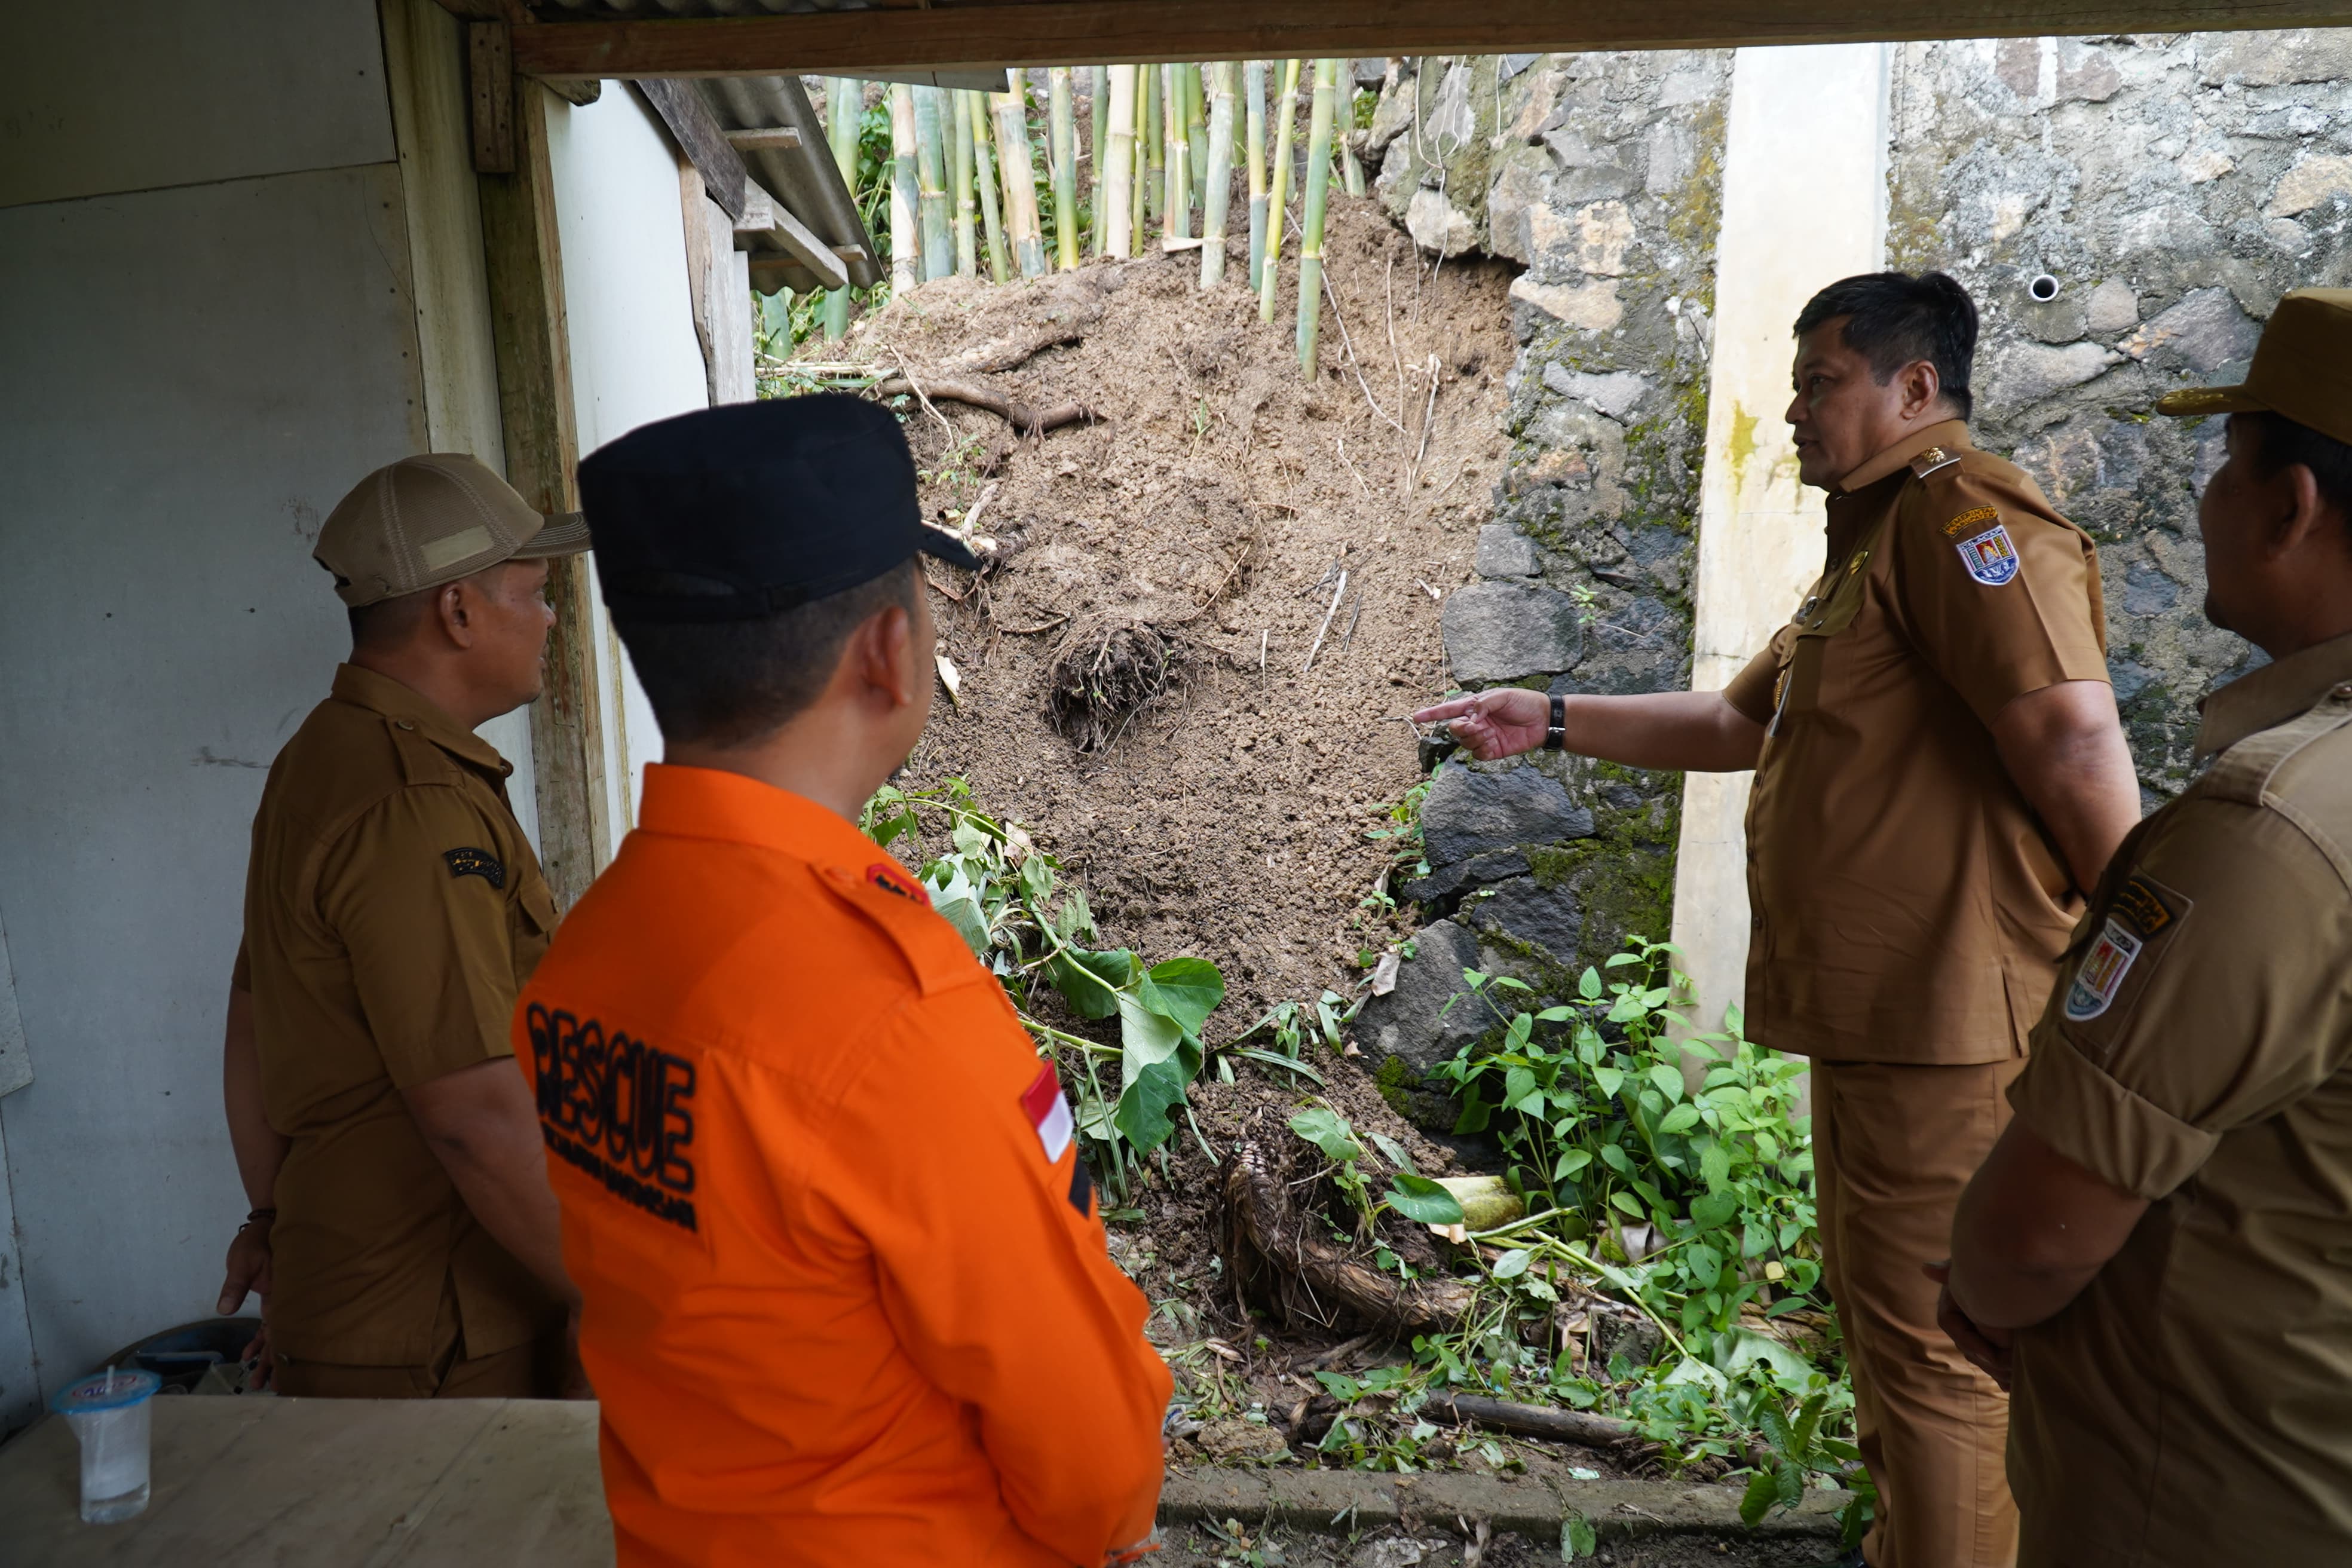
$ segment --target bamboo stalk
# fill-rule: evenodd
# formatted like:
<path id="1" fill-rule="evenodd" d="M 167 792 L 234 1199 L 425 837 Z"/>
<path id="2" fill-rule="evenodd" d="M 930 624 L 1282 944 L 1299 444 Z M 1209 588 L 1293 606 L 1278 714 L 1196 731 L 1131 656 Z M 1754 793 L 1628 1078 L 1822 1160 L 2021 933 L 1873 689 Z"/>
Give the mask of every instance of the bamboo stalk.
<path id="1" fill-rule="evenodd" d="M 1340 148 L 1343 170 L 1344 187 L 1349 196 L 1360 197 L 1367 194 L 1365 169 L 1356 153 L 1351 141 L 1348 139 L 1348 130 L 1341 132 Z"/>
<path id="2" fill-rule="evenodd" d="M 1147 214 L 1154 221 L 1163 216 L 1164 180 L 1166 155 L 1162 99 L 1162 70 L 1156 66 L 1142 66 L 1144 90 L 1140 123 L 1150 177 L 1146 188 Z"/>
<path id="3" fill-rule="evenodd" d="M 1184 87 L 1185 101 L 1184 125 L 1189 154 L 1188 184 L 1194 196 L 1202 203 L 1202 211 L 1205 216 L 1205 172 L 1207 167 L 1206 86 L 1202 66 L 1195 62 L 1178 66 L 1178 74 Z"/>
<path id="4" fill-rule="evenodd" d="M 920 278 L 920 243 L 918 231 L 919 188 L 916 118 L 911 85 L 893 84 L 889 89 L 890 118 L 894 160 L 890 205 L 891 231 L 891 276 L 893 295 L 912 289 Z"/>
<path id="5" fill-rule="evenodd" d="M 1073 270 L 1079 265 L 1080 254 L 1076 210 L 1076 145 L 1072 72 L 1069 67 L 1054 67 L 1049 73 L 1049 152 L 1059 268 Z"/>
<path id="6" fill-rule="evenodd" d="M 985 93 L 976 89 L 960 89 L 971 131 L 975 163 L 975 180 L 988 247 L 992 279 L 998 283 L 1009 281 L 1012 273 L 1000 205 Z"/>
<path id="7" fill-rule="evenodd" d="M 941 102 L 945 90 L 931 85 L 914 88 L 923 277 L 926 280 L 946 276 L 953 269 L 950 216 L 944 175 L 945 150 Z"/>
<path id="8" fill-rule="evenodd" d="M 1085 184 L 1090 204 L 1089 245 L 1091 256 L 1100 257 L 1106 253 L 1106 216 L 1103 205 L 1108 164 L 1106 161 L 1109 130 L 1108 121 L 1110 70 L 1106 66 L 1089 68 L 1089 176 Z"/>
<path id="9" fill-rule="evenodd" d="M 1274 320 L 1279 255 L 1291 167 L 1297 88 L 1301 61 L 1291 59 L 1284 62 L 1279 100 L 1263 270 L 1260 289 L 1261 321 L 1270 325 Z"/>
<path id="10" fill-rule="evenodd" d="M 1150 112 L 1148 84 L 1156 78 L 1156 68 L 1146 64 L 1132 68 L 1137 73 L 1132 106 L 1133 111 L 1130 186 L 1130 232 L 1132 250 L 1139 251 L 1143 246 L 1153 182 L 1149 162 L 1149 145 L 1158 131 Z"/>
<path id="11" fill-rule="evenodd" d="M 1330 182 L 1332 132 L 1338 92 L 1339 61 L 1327 59 L 1318 61 L 1308 141 L 1299 263 L 1299 292 L 1297 346 L 1302 379 L 1312 381 L 1318 373 L 1318 334 L 1321 300 L 1322 250 L 1328 195 Z"/>
<path id="12" fill-rule="evenodd" d="M 1109 121 L 1106 142 L 1098 159 L 1096 189 L 1096 237 L 1098 253 L 1123 259 L 1132 255 L 1134 230 L 1130 208 L 1134 182 L 1134 104 L 1137 68 L 1131 64 L 1110 67 L 1106 113 Z"/>
<path id="13" fill-rule="evenodd" d="M 943 105 L 949 126 L 950 177 L 958 275 L 969 278 L 977 276 L 976 205 L 973 189 L 974 163 L 971 117 L 959 92 L 944 89 Z"/>
<path id="14" fill-rule="evenodd" d="M 989 95 L 994 112 L 1000 176 L 1003 185 L 1005 224 L 1021 273 L 1025 277 L 1039 277 L 1046 271 L 1035 186 L 1034 156 L 1026 124 L 1026 82 L 1016 75 L 1014 91 Z"/>
<path id="15" fill-rule="evenodd" d="M 1265 110 L 1266 62 L 1254 59 L 1245 63 L 1244 73 L 1246 118 L 1246 156 L 1248 161 L 1249 219 L 1249 284 L 1254 293 L 1260 289 L 1265 255 L 1267 192 L 1266 185 Z"/>
<path id="16" fill-rule="evenodd" d="M 1202 289 L 1213 288 L 1223 281 L 1225 266 L 1225 245 L 1232 182 L 1231 165 L 1234 139 L 1235 63 L 1226 61 L 1214 64 L 1203 180 L 1202 246 L 1201 280 Z"/>
<path id="17" fill-rule="evenodd" d="M 1162 212 L 1163 234 L 1169 239 L 1190 237 L 1190 166 L 1189 145 L 1182 121 L 1184 91 L 1178 65 L 1169 64 L 1159 68 L 1162 82 L 1162 127 L 1165 147 Z"/>
<path id="18" fill-rule="evenodd" d="M 862 85 L 849 79 L 829 78 L 826 82 L 827 142 L 845 186 L 854 195 L 857 187 L 858 130 L 862 106 Z M 839 342 L 846 333 L 850 303 L 848 287 L 829 291 L 823 310 L 824 335 L 830 342 Z"/>

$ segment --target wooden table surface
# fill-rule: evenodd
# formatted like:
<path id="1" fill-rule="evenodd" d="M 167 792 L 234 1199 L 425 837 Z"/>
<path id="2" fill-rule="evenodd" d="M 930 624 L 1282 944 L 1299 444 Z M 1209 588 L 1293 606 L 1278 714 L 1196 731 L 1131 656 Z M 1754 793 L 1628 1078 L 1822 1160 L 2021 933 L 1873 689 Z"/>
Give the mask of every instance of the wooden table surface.
<path id="1" fill-rule="evenodd" d="M 151 1504 L 140 1517 L 122 1525 L 84 1525 L 78 1514 L 79 1448 L 66 1421 L 52 1415 L 0 1449 L 0 1564 L 19 1568 L 61 1564 L 318 1568 L 600 1568 L 614 1562 L 613 1532 L 600 1491 L 594 1403 L 510 1400 L 394 1401 L 179 1396 L 154 1400 Z"/>

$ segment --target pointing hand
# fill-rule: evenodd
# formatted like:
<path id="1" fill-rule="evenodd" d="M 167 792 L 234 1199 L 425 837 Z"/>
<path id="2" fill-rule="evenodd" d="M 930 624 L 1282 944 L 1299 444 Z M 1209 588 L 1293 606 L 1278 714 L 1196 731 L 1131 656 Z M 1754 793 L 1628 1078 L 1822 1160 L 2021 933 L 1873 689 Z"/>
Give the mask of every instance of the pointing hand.
<path id="1" fill-rule="evenodd" d="M 1479 760 L 1489 761 L 1538 749 L 1544 742 L 1549 717 L 1549 700 L 1546 693 L 1510 688 L 1500 688 L 1433 705 L 1412 715 L 1414 723 L 1450 721 L 1451 733 Z"/>

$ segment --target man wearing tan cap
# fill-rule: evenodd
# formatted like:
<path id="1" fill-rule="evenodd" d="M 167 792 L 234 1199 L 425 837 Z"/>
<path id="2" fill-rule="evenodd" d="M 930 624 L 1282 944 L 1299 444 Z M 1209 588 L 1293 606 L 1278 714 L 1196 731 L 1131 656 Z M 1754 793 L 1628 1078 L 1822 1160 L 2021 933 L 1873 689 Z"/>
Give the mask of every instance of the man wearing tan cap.
<path id="1" fill-rule="evenodd" d="M 556 924 L 552 898 L 504 792 L 511 768 L 475 729 L 539 696 L 551 614 L 542 595 L 550 558 L 588 548 L 577 517 L 543 518 L 475 458 L 438 454 L 401 459 L 364 479 L 327 519 L 314 552 L 348 609 L 353 645 L 331 689 L 275 760 L 254 826 L 242 945 L 232 980 L 225 1051 L 225 1091 L 231 1138 L 252 1211 L 232 1244 L 218 1310 L 234 1312 L 250 1289 L 264 1296 L 266 1331 L 254 1349 L 286 1394 L 370 1397 L 549 1396 L 576 1379 L 566 1352 L 567 1282 L 533 1105 L 508 1044 L 512 1007 Z"/>
<path id="2" fill-rule="evenodd" d="M 2244 385 L 2177 392 L 2157 405 L 2168 416 L 2228 415 L 2227 456 L 2200 500 L 2210 620 L 2262 647 L 2273 660 L 2206 698 L 2198 747 L 2211 765 L 2126 838 L 2074 934 L 2011 1099 L 2015 1116 L 1960 1200 L 1941 1318 L 1958 1344 L 2013 1391 L 2008 1472 L 2021 1512 L 2023 1568 L 2244 1563 L 2294 1568 L 2352 1560 L 2352 289 L 2290 293 L 2269 321 Z"/>

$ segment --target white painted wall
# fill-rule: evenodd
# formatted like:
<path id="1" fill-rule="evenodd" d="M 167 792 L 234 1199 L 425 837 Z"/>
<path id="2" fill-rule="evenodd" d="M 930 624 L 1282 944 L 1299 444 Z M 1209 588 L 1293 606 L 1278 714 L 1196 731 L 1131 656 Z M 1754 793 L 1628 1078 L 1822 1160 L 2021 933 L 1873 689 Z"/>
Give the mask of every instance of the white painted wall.
<path id="1" fill-rule="evenodd" d="M 580 451 L 583 456 L 641 425 L 709 405 L 709 387 L 694 323 L 677 155 L 666 130 L 635 90 L 614 83 L 593 104 L 581 108 L 547 99 L 549 142 L 559 221 Z M 606 776 L 611 821 L 616 837 L 633 824 L 646 763 L 659 759 L 660 741 L 653 715 L 598 600 L 595 633 L 604 656 Z"/>
<path id="2" fill-rule="evenodd" d="M 1886 191 L 1888 50 L 1875 44 L 1738 49 L 1727 128 L 1707 426 L 1697 548 L 1692 689 L 1720 689 L 1786 619 L 1824 563 L 1822 492 L 1801 488 L 1784 410 L 1790 399 L 1794 317 L 1817 289 L 1840 278 L 1884 267 Z M 1711 1031 L 1743 994 L 1749 925 L 1744 820 L 1751 773 L 1687 775 L 1677 862 L 1674 937 L 1697 991 L 1696 1021 Z"/>

